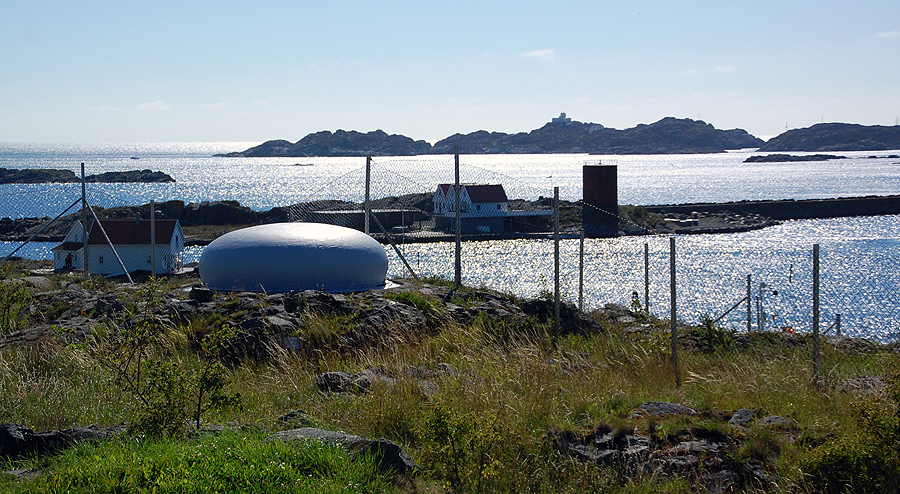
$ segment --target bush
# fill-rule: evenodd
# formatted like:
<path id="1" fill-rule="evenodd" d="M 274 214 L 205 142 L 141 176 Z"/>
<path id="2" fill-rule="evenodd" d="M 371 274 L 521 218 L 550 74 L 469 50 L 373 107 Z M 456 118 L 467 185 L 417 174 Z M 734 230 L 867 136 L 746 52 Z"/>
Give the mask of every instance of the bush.
<path id="1" fill-rule="evenodd" d="M 818 491 L 830 493 L 883 493 L 900 492 L 900 406 L 900 374 L 896 374 L 887 380 L 886 399 L 854 404 L 853 411 L 860 425 L 862 434 L 845 436 L 817 447 L 801 462 L 801 469 L 807 476 L 808 482 Z"/>
<path id="2" fill-rule="evenodd" d="M 27 322 L 27 316 L 21 312 L 27 305 L 31 303 L 33 297 L 25 285 L 18 280 L 4 280 L 0 282 L 0 335 L 8 334 L 24 328 Z"/>

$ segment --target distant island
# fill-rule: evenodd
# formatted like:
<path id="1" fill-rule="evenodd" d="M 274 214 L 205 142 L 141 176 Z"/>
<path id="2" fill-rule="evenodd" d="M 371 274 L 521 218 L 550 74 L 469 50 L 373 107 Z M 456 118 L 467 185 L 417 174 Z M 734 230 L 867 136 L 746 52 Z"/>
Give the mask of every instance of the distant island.
<path id="1" fill-rule="evenodd" d="M 0 168 L 0 184 L 62 183 L 81 182 L 80 178 L 72 170 L 46 169 L 12 169 Z M 99 174 L 86 176 L 84 181 L 94 183 L 162 183 L 175 182 L 174 178 L 162 172 L 147 169 L 118 172 L 107 172 Z"/>
<path id="2" fill-rule="evenodd" d="M 272 140 L 244 151 L 218 155 L 228 157 L 291 157 L 400 156 L 439 154 L 453 154 L 457 145 L 461 154 L 543 154 L 566 153 L 617 154 L 664 154 L 713 153 L 736 149 L 761 147 L 765 142 L 740 129 L 720 130 L 702 121 L 669 117 L 648 125 L 642 124 L 630 129 L 618 130 L 594 123 L 585 123 L 574 121 L 562 114 L 539 129 L 515 134 L 481 131 L 450 136 L 434 144 L 400 135 L 390 135 L 380 130 L 366 133 L 340 130 L 335 132 L 325 131 L 310 134 L 295 143 L 284 140 Z"/>
<path id="3" fill-rule="evenodd" d="M 776 137 L 771 139 L 759 148 L 760 152 L 800 151 L 813 152 L 856 151 L 871 151 L 900 149 L 900 126 L 865 126 L 856 124 L 838 123 L 820 123 L 807 128 L 790 130 Z"/>
<path id="4" fill-rule="evenodd" d="M 749 157 L 744 160 L 744 163 L 763 162 L 761 163 L 780 162 L 799 162 L 822 161 L 847 158 L 844 156 L 819 154 L 811 155 L 799 155 L 777 154 L 772 154 L 768 155 L 754 155 Z"/>
<path id="5" fill-rule="evenodd" d="M 576 153 L 599 154 L 672 154 L 717 153 L 738 149 L 757 148 L 761 152 L 790 151 L 818 152 L 833 151 L 870 151 L 900 149 L 900 126 L 865 126 L 856 124 L 824 123 L 801 129 L 790 130 L 766 142 L 741 129 L 719 130 L 704 121 L 667 117 L 651 124 L 642 124 L 623 130 L 608 128 L 600 124 L 574 121 L 563 113 L 538 129 L 514 134 L 481 130 L 467 134 L 455 134 L 431 145 L 427 142 L 378 130 L 366 133 L 340 130 L 335 132 L 323 131 L 310 134 L 294 143 L 286 140 L 271 140 L 247 150 L 217 155 L 227 157 L 326 157 L 405 156 L 454 153 L 456 148 L 463 154 L 561 154 Z M 804 156 L 802 161 L 816 161 Z"/>

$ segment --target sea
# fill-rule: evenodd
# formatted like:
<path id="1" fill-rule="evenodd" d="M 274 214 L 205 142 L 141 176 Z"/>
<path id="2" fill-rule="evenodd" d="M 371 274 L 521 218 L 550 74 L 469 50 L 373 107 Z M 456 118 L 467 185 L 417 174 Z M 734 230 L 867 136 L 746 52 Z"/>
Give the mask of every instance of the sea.
<path id="1" fill-rule="evenodd" d="M 630 306 L 635 299 L 653 314 L 668 318 L 671 308 L 671 261 L 674 247 L 677 318 L 696 323 L 708 316 L 738 331 L 747 330 L 747 297 L 749 275 L 751 329 L 805 332 L 812 329 L 813 248 L 819 245 L 820 330 L 835 333 L 839 316 L 841 334 L 885 341 L 897 339 L 900 329 L 900 216 L 882 216 L 790 221 L 768 228 L 744 233 L 666 236 L 660 235 L 596 239 L 565 238 L 560 245 L 560 286 L 564 298 L 589 309 L 612 303 Z M 724 153 L 657 155 L 460 155 L 460 176 L 463 183 L 502 183 L 510 198 L 533 200 L 553 196 L 556 187 L 562 200 L 576 201 L 582 198 L 582 166 L 601 164 L 618 166 L 618 203 L 640 205 L 775 199 L 807 199 L 900 194 L 900 151 L 834 152 L 844 158 L 819 162 L 743 163 L 755 150 L 748 149 Z M 143 169 L 166 172 L 177 181 L 169 184 L 88 184 L 87 197 L 92 206 L 107 207 L 173 200 L 192 202 L 232 200 L 258 211 L 326 198 L 361 202 L 365 196 L 366 158 L 227 158 L 213 156 L 255 146 L 256 142 L 191 143 L 72 144 L 0 143 L 0 168 L 53 168 L 88 174 Z M 464 242 L 462 253 L 463 282 L 527 297 L 550 293 L 554 286 L 554 243 L 549 239 Z M 454 182 L 454 156 L 429 156 L 373 158 L 369 168 L 372 198 L 434 191 L 439 183 Z M 51 217 L 76 210 L 81 196 L 81 184 L 0 184 L 0 218 Z M 412 243 L 399 234 L 396 246 L 417 276 L 454 277 L 454 256 L 452 243 Z M 18 249 L 17 256 L 51 259 L 52 243 L 0 242 L 0 257 Z M 390 261 L 389 277 L 410 276 L 394 249 L 386 247 Z M 203 248 L 194 246 L 186 254 L 186 262 L 198 260 Z"/>

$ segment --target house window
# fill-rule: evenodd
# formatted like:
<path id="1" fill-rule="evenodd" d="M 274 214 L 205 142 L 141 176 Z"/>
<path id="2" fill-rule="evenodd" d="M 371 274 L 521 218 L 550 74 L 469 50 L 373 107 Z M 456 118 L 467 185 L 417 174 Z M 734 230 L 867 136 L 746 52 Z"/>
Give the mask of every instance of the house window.
<path id="1" fill-rule="evenodd" d="M 501 205 L 499 204 L 497 204 L 496 207 L 498 211 L 501 210 Z"/>
<path id="2" fill-rule="evenodd" d="M 99 256 L 98 260 L 100 264 L 103 264 L 104 263 L 104 259 L 103 256 Z"/>
<path id="3" fill-rule="evenodd" d="M 480 211 L 481 210 L 481 206 L 479 203 L 477 206 L 476 204 L 476 209 Z"/>

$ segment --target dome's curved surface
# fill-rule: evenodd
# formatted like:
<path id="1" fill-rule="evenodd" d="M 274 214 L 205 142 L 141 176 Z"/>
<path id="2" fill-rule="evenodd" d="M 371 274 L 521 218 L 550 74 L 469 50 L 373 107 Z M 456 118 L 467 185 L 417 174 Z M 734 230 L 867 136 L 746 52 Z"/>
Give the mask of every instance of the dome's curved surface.
<path id="1" fill-rule="evenodd" d="M 228 233 L 216 239 L 205 248 L 200 258 L 199 265 L 201 280 L 214 290 L 262 291 L 273 293 L 312 289 L 333 292 L 361 291 L 384 287 L 387 270 L 387 256 L 383 247 L 374 239 L 360 231 L 333 225 L 314 223 L 277 223 L 246 228 Z"/>

